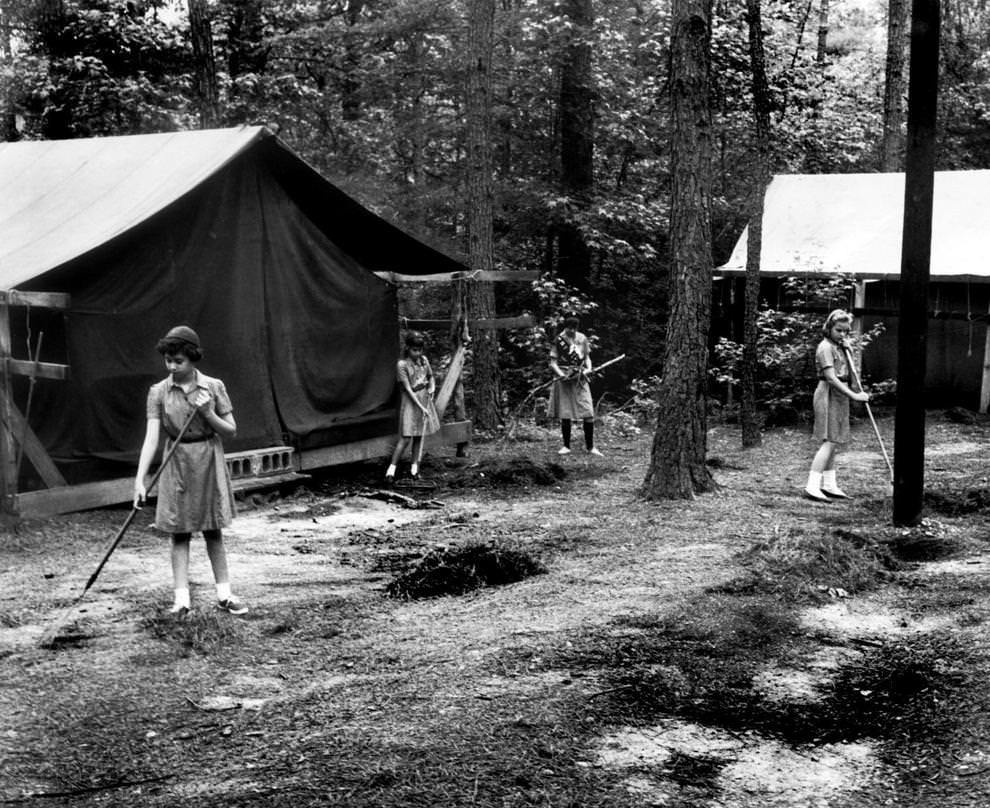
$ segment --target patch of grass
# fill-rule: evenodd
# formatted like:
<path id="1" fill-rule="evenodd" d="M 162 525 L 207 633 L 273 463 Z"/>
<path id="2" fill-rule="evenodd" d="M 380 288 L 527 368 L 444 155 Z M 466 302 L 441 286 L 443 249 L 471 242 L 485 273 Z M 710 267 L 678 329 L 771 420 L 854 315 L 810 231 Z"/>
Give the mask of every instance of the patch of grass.
<path id="1" fill-rule="evenodd" d="M 780 532 L 771 539 L 756 544 L 743 553 L 742 562 L 747 571 L 742 577 L 716 587 L 711 591 L 742 594 L 765 594 L 800 602 L 819 602 L 825 598 L 828 589 L 842 589 L 850 593 L 869 591 L 890 578 L 890 572 L 900 566 L 885 544 L 854 530 L 839 529 L 807 535 L 799 529 Z"/>
<path id="2" fill-rule="evenodd" d="M 238 646 L 244 642 L 246 634 L 245 622 L 243 618 L 234 617 L 217 609 L 194 609 L 185 616 L 180 617 L 161 611 L 143 619 L 140 624 L 141 628 L 157 639 L 171 642 L 178 648 L 180 656 L 185 657 L 197 654 L 204 656 L 211 656 L 230 646 Z"/>
<path id="3" fill-rule="evenodd" d="M 547 571 L 542 564 L 525 553 L 492 544 L 473 544 L 459 547 L 442 549 L 427 554 L 415 568 L 390 582 L 386 589 L 388 595 L 395 598 L 416 599 L 461 594 L 483 587 L 510 584 Z"/>

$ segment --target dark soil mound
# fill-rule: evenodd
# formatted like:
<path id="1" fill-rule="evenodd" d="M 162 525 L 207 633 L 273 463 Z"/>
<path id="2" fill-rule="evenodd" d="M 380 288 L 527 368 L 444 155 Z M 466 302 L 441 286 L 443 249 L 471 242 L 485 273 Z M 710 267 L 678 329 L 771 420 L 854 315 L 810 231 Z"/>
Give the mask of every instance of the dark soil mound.
<path id="1" fill-rule="evenodd" d="M 949 516 L 957 516 L 976 513 L 983 511 L 990 511 L 990 488 L 984 487 L 971 487 L 960 490 L 941 489 L 937 488 L 924 492 L 924 505 L 932 511 Z"/>
<path id="2" fill-rule="evenodd" d="M 510 584 L 547 571 L 543 565 L 524 553 L 491 545 L 470 545 L 457 548 L 450 548 L 433 552 L 424 557 L 417 567 L 392 581 L 386 589 L 388 595 L 395 598 L 416 599 L 461 594 L 483 587 Z"/>
<path id="3" fill-rule="evenodd" d="M 547 486 L 554 485 L 567 476 L 567 471 L 559 464 L 547 461 L 537 462 L 525 456 L 503 459 L 492 459 L 464 468 L 458 473 L 447 478 L 447 485 L 454 488 L 469 486 L 510 487 Z"/>

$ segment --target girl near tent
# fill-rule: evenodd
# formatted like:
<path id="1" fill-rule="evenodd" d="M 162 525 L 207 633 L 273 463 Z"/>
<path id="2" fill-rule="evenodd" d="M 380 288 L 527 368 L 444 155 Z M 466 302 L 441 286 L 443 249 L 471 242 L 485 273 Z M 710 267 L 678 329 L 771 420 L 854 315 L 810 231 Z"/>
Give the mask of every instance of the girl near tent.
<path id="1" fill-rule="evenodd" d="M 550 367 L 555 375 L 549 406 L 549 417 L 560 419 L 562 442 L 559 454 L 565 455 L 570 453 L 571 431 L 572 421 L 578 419 L 582 420 L 586 449 L 590 453 L 597 456 L 601 455 L 594 442 L 594 409 L 587 374 L 592 368 L 589 339 L 578 330 L 578 318 L 570 316 L 563 321 L 563 329 L 556 337 L 550 348 Z"/>
<path id="2" fill-rule="evenodd" d="M 218 608 L 239 616 L 249 609 L 232 594 L 222 530 L 231 523 L 234 513 L 233 495 L 221 439 L 236 434 L 236 426 L 229 397 L 222 381 L 203 374 L 195 366 L 203 356 L 198 334 L 186 325 L 173 327 L 157 344 L 156 349 L 163 357 L 169 376 L 151 387 L 147 400 L 147 425 L 134 486 L 134 505 L 138 508 L 146 499 L 145 479 L 157 450 L 161 430 L 166 434 L 166 452 L 178 437 L 179 445 L 159 477 L 155 527 L 172 534 L 171 561 L 175 592 L 172 613 L 182 617 L 190 610 L 189 565 L 191 534 L 202 531 L 215 580 Z"/>
<path id="3" fill-rule="evenodd" d="M 434 403 L 435 380 L 429 360 L 424 354 L 425 342 L 423 336 L 417 332 L 410 332 L 405 339 L 404 356 L 397 362 L 397 380 L 400 391 L 399 434 L 385 477 L 387 483 L 394 483 L 397 467 L 407 444 L 411 444 L 411 478 L 416 479 L 419 473 L 419 462 L 422 452 L 422 442 L 425 436 L 437 432 L 441 427 Z"/>
<path id="4" fill-rule="evenodd" d="M 839 448 L 849 440 L 849 400 L 864 402 L 869 400 L 868 393 L 853 391 L 849 384 L 850 377 L 846 351 L 852 324 L 852 315 L 838 308 L 829 314 L 823 329 L 825 336 L 816 349 L 815 360 L 819 381 L 813 397 L 814 417 L 814 436 L 821 444 L 814 457 L 804 493 L 809 499 L 824 502 L 848 497 L 837 484 L 835 462 Z"/>

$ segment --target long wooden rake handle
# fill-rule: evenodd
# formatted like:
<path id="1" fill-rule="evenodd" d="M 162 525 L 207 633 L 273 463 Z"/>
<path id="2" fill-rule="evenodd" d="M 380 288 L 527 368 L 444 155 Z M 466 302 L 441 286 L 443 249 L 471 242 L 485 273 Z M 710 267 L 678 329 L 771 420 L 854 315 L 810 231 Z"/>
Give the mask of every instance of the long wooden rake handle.
<path id="1" fill-rule="evenodd" d="M 894 478 L 894 470 L 883 440 L 874 416 L 870 407 L 869 402 L 865 402 L 865 408 L 883 456 L 889 471 L 891 484 L 893 484 Z M 860 378 L 857 371 L 850 352 L 848 348 L 843 345 L 843 350 L 846 356 L 852 378 L 861 392 L 863 390 Z"/>

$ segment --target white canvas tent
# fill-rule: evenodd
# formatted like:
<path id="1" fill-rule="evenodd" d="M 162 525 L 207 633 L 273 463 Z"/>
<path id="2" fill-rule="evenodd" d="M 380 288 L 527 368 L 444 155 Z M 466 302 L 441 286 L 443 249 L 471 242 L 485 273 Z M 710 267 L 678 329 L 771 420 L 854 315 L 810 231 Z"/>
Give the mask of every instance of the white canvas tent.
<path id="1" fill-rule="evenodd" d="M 872 174 L 775 175 L 766 193 L 760 262 L 762 275 L 768 279 L 812 273 L 850 273 L 863 282 L 857 304 L 869 310 L 889 312 L 866 320 L 882 319 L 888 330 L 864 360 L 867 372 L 876 380 L 896 376 L 896 338 L 904 201 L 904 173 L 876 173 Z M 937 316 L 929 323 L 928 388 L 940 402 L 953 401 L 986 410 L 990 392 L 990 333 L 984 319 L 990 305 L 990 170 L 944 171 L 935 174 L 931 267 L 931 309 Z M 733 277 L 746 272 L 748 228 L 741 235 L 726 263 L 716 269 L 716 276 Z"/>
<path id="2" fill-rule="evenodd" d="M 766 192 L 761 255 L 761 272 L 772 276 L 812 271 L 852 273 L 863 279 L 899 276 L 904 202 L 904 173 L 876 173 L 870 174 L 776 175 Z M 935 172 L 931 270 L 932 280 L 990 282 L 990 170 Z M 718 271 L 746 270 L 748 227 L 739 239 L 728 261 Z"/>

